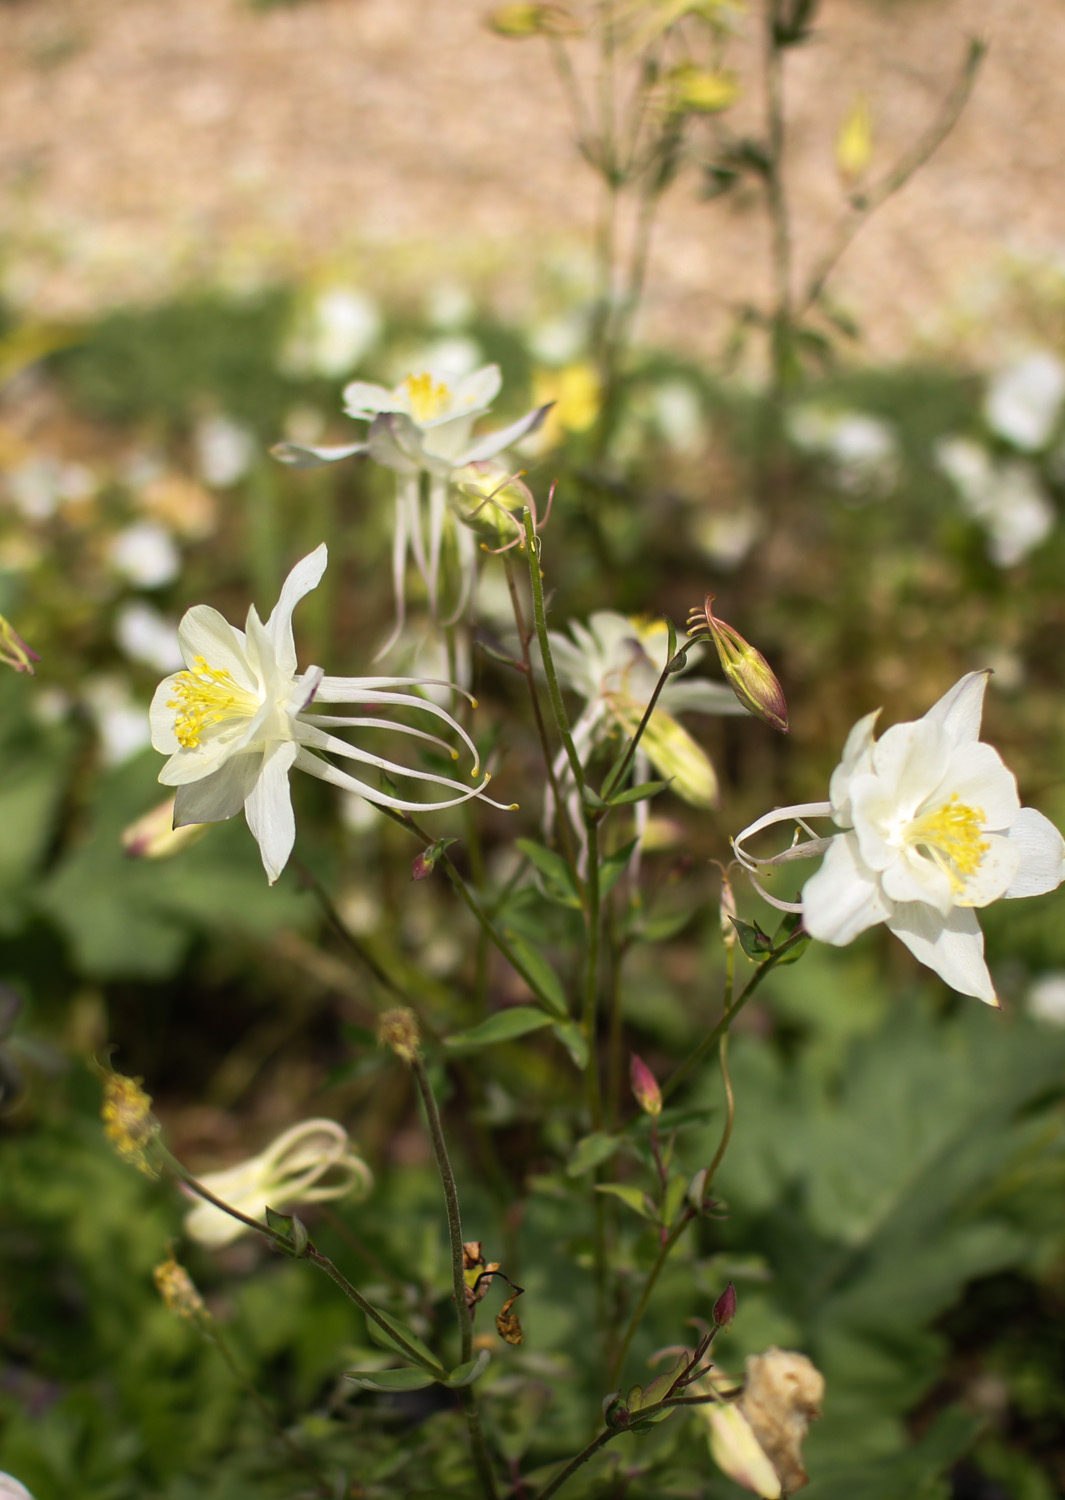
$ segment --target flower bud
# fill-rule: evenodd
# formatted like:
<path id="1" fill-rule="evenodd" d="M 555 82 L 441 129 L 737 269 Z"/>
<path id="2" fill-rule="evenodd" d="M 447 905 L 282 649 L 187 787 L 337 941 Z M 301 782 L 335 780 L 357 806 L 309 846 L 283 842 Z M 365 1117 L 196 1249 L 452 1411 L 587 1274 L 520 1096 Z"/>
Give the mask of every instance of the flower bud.
<path id="1" fill-rule="evenodd" d="M 411 1062 L 418 1053 L 420 1044 L 420 1030 L 415 1012 L 407 1007 L 397 1007 L 382 1014 L 379 1020 L 377 1031 L 377 1039 L 380 1044 L 386 1046 L 404 1061 Z"/>
<path id="2" fill-rule="evenodd" d="M 0 615 L 0 661 L 12 667 L 15 671 L 33 675 L 34 671 L 33 663 L 42 659 L 21 638 L 6 618 Z"/>
<path id="3" fill-rule="evenodd" d="M 716 1328 L 725 1328 L 731 1323 L 735 1315 L 737 1302 L 735 1290 L 733 1284 L 729 1281 L 725 1290 L 714 1304 L 712 1311 L 712 1318 Z"/>
<path id="4" fill-rule="evenodd" d="M 445 838 L 424 849 L 421 853 L 414 858 L 411 869 L 412 880 L 419 881 L 427 878 L 432 874 L 439 859 L 448 846 L 457 841 L 452 838 Z"/>
<path id="5" fill-rule="evenodd" d="M 713 640 L 724 672 L 738 700 L 751 714 L 784 733 L 788 732 L 787 707 L 780 684 L 763 655 L 730 626 L 713 615 L 711 607 L 714 596 L 707 594 L 702 610 L 693 609 L 689 621 L 689 634 L 708 633 Z"/>
<path id="6" fill-rule="evenodd" d="M 652 1116 L 660 1115 L 663 1105 L 660 1088 L 650 1069 L 634 1052 L 630 1058 L 630 1079 L 633 1093 L 642 1110 Z"/>
<path id="7" fill-rule="evenodd" d="M 723 941 L 726 948 L 731 948 L 735 944 L 737 936 L 734 920 L 737 916 L 737 912 L 732 885 L 727 875 L 723 874 L 719 909 L 720 915 L 720 924 Z"/>
<path id="8" fill-rule="evenodd" d="M 174 828 L 175 798 L 171 797 L 143 815 L 123 830 L 121 840 L 125 853 L 132 858 L 162 859 L 174 855 L 202 838 L 212 825 L 205 823 L 194 823 Z"/>
<path id="9" fill-rule="evenodd" d="M 836 166 L 845 187 L 850 188 L 864 175 L 870 163 L 872 155 L 872 126 L 868 101 L 864 95 L 859 95 L 852 105 L 842 126 L 836 141 Z"/>

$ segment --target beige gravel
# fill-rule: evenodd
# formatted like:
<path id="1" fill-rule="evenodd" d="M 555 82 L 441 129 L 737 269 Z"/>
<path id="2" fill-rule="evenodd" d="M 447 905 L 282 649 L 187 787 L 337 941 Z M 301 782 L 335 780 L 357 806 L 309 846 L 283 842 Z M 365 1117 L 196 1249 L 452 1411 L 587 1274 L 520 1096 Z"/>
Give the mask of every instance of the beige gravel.
<path id="1" fill-rule="evenodd" d="M 244 0 L 8 0 L 0 6 L 0 234 L 7 251 L 0 273 L 9 294 L 41 314 L 80 314 L 105 303 L 155 295 L 195 277 L 246 285 L 287 269 L 329 269 L 371 289 L 414 293 L 439 284 L 470 283 L 514 315 L 527 316 L 582 287 L 594 207 L 593 183 L 574 150 L 559 88 L 539 43 L 505 43 L 482 29 L 480 0 L 314 0 L 255 13 Z M 930 342 L 993 357 L 1046 330 L 1045 303 L 1065 281 L 1065 238 L 1058 161 L 1065 134 L 1065 7 L 1042 0 L 825 0 L 817 39 L 794 54 L 787 85 L 794 119 L 787 170 L 802 203 L 796 221 L 800 268 L 823 245 L 842 201 L 832 164 L 834 133 L 857 89 L 869 94 L 879 162 L 887 162 L 929 123 L 972 34 L 986 35 L 992 48 L 967 115 L 935 160 L 862 232 L 833 286 L 837 296 L 864 316 L 871 354 L 893 357 Z M 668 198 L 656 244 L 643 332 L 715 356 L 736 303 L 764 296 L 765 232 L 754 195 L 704 206 L 688 176 Z M 736 58 L 749 73 L 758 29 L 749 15 L 736 45 Z M 736 123 L 757 128 L 758 98 L 747 97 Z M 1043 313 L 1030 312 L 1032 286 Z"/>

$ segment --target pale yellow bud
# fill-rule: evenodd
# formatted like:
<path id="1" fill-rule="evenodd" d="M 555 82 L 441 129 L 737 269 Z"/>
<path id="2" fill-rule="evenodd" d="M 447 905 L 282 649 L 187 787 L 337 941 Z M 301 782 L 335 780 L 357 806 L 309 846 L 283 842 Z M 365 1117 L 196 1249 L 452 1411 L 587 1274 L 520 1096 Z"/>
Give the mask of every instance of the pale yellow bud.
<path id="1" fill-rule="evenodd" d="M 174 828 L 175 797 L 171 797 L 154 808 L 123 830 L 121 840 L 126 854 L 133 858 L 161 859 L 173 856 L 201 839 L 211 826 L 205 823 Z"/>
<path id="2" fill-rule="evenodd" d="M 726 110 L 736 103 L 741 93 L 741 85 L 737 74 L 729 70 L 707 70 L 690 63 L 683 63 L 672 69 L 667 78 L 669 107 L 676 112 L 717 113 Z"/>
<path id="3" fill-rule="evenodd" d="M 836 163 L 841 179 L 847 188 L 853 187 L 866 171 L 872 159 L 872 121 L 867 98 L 859 93 L 854 101 L 840 129 L 836 143 Z"/>
<path id="4" fill-rule="evenodd" d="M 689 622 L 689 634 L 708 633 L 714 642 L 723 671 L 738 700 L 752 714 L 783 733 L 788 733 L 787 707 L 779 681 L 761 653 L 747 642 L 735 629 L 713 615 L 711 607 L 715 596 L 707 594 L 702 610 L 692 610 Z"/>

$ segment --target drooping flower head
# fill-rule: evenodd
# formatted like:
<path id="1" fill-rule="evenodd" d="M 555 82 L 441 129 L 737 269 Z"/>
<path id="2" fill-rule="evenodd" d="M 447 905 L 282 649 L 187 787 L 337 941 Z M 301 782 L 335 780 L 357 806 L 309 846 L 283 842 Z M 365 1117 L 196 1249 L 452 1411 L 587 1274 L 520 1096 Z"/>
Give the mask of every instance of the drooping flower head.
<path id="1" fill-rule="evenodd" d="M 401 633 L 405 616 L 405 578 L 408 556 L 412 556 L 426 587 L 431 611 L 435 616 L 440 589 L 439 577 L 448 511 L 448 487 L 455 470 L 493 457 L 540 425 L 551 403 L 535 408 L 504 428 L 477 438 L 471 437 L 474 422 L 487 411 L 502 385 L 499 368 L 494 363 L 456 380 L 440 372 L 424 370 L 409 374 L 393 388 L 355 380 L 344 389 L 345 410 L 350 417 L 370 424 L 365 441 L 333 447 L 311 446 L 287 442 L 274 446 L 273 455 L 291 467 L 308 468 L 354 456 L 366 456 L 397 473 L 397 485 L 392 564 L 397 613 L 395 630 L 378 655 L 384 655 Z M 459 545 L 459 603 L 451 618 L 459 617 L 470 593 L 475 555 L 472 547 Z M 428 513 L 423 515 L 420 475 L 428 475 Z"/>
<path id="2" fill-rule="evenodd" d="M 329 1200 L 352 1193 L 364 1199 L 372 1188 L 373 1176 L 340 1125 L 329 1119 L 308 1119 L 288 1129 L 259 1154 L 223 1170 L 201 1175 L 198 1182 L 216 1198 L 263 1223 L 266 1208 L 282 1211 L 298 1204 Z M 198 1200 L 185 1219 L 185 1231 L 199 1242 L 214 1248 L 227 1244 L 248 1230 L 242 1222 L 204 1199 Z"/>
<path id="3" fill-rule="evenodd" d="M 922 962 L 959 992 L 998 1004 L 983 954 L 983 936 L 974 912 L 995 900 L 1040 894 L 1055 889 L 1065 877 L 1065 839 L 1040 812 L 1021 806 L 1014 777 L 991 746 L 979 740 L 983 698 L 989 673 L 976 671 L 963 677 L 921 720 L 895 725 L 874 739 L 875 711 L 854 725 L 830 784 L 830 801 L 781 809 L 756 821 L 734 841 L 737 854 L 750 871 L 823 851 L 823 864 L 803 888 L 801 904 L 769 899 L 780 908 L 802 912 L 804 925 L 813 938 L 842 947 L 869 927 L 884 922 Z M 756 861 L 743 847 L 751 836 L 775 822 L 831 816 L 842 832 L 800 843 L 769 861 Z"/>
<path id="4" fill-rule="evenodd" d="M 436 735 L 375 716 L 336 717 L 312 711 L 318 703 L 349 703 L 371 710 L 383 707 L 414 710 L 442 721 L 469 749 L 478 775 L 477 753 L 467 733 L 444 709 L 409 690 L 422 686 L 417 679 L 381 677 L 328 677 L 318 666 L 299 673 L 292 629 L 293 608 L 320 580 L 328 560 L 325 544 L 295 565 L 284 584 L 277 606 L 264 624 L 252 605 L 243 631 L 229 624 L 217 610 L 201 604 L 187 611 L 178 630 L 185 670 L 167 676 L 156 691 L 149 711 L 153 746 L 169 758 L 158 779 L 176 789 L 175 826 L 225 820 L 243 809 L 272 884 L 285 866 L 294 844 L 295 828 L 288 777 L 293 766 L 382 806 L 413 811 L 449 807 L 483 793 L 488 777 L 472 789 L 439 774 L 407 768 L 338 737 L 333 729 L 388 729 L 458 754 Z M 445 787 L 453 795 L 429 804 L 401 798 L 340 769 L 323 756 L 338 756 L 389 774 Z"/>

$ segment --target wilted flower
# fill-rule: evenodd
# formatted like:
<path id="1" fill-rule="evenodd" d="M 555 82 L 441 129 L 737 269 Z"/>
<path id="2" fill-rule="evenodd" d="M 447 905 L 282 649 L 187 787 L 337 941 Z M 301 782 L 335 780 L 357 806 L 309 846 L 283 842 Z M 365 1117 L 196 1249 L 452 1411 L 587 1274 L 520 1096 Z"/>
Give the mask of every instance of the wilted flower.
<path id="1" fill-rule="evenodd" d="M 383 1013 L 379 1019 L 377 1031 L 378 1042 L 392 1051 L 405 1062 L 412 1062 L 420 1048 L 420 1029 L 415 1012 L 410 1007 L 394 1007 Z"/>
<path id="2" fill-rule="evenodd" d="M 153 1269 L 153 1279 L 166 1308 L 182 1319 L 195 1322 L 206 1320 L 209 1316 L 202 1298 L 184 1267 L 171 1257 Z"/>
<path id="3" fill-rule="evenodd" d="M 780 809 L 752 823 L 734 842 L 737 855 L 749 870 L 824 852 L 822 867 L 804 886 L 801 904 L 769 900 L 782 909 L 801 912 L 810 936 L 841 947 L 869 927 L 884 922 L 920 960 L 959 992 L 998 1004 L 983 956 L 983 936 L 974 910 L 998 899 L 1036 895 L 1055 889 L 1065 877 L 1065 839 L 1040 812 L 1020 806 L 1015 779 L 995 750 L 978 739 L 987 672 L 972 672 L 961 679 L 920 721 L 894 725 L 877 741 L 872 734 L 879 711 L 866 715 L 852 730 L 830 784 L 830 801 Z M 768 861 L 758 862 L 743 847 L 749 837 L 776 822 L 830 816 L 843 831 L 828 838 L 810 838 Z"/>
<path id="4" fill-rule="evenodd" d="M 266 1207 L 282 1211 L 296 1204 L 330 1200 L 353 1192 L 363 1199 L 370 1191 L 373 1179 L 369 1168 L 356 1152 L 343 1128 L 329 1119 L 310 1119 L 288 1129 L 261 1153 L 231 1167 L 201 1176 L 197 1181 L 215 1197 L 264 1224 Z M 211 1203 L 201 1199 L 185 1218 L 185 1232 L 201 1243 L 217 1249 L 247 1232 L 247 1226 Z"/>
<path id="5" fill-rule="evenodd" d="M 101 1111 L 105 1133 L 120 1155 L 147 1176 L 155 1178 L 158 1174 L 149 1154 L 161 1128 L 151 1111 L 151 1099 L 140 1085 L 140 1080 L 127 1077 L 109 1070 L 104 1077 L 104 1100 Z"/>
<path id="6" fill-rule="evenodd" d="M 536 408 L 501 430 L 472 439 L 473 422 L 487 411 L 501 387 L 499 366 L 489 365 L 453 382 L 429 370 L 408 375 L 393 389 L 359 381 L 350 383 L 344 390 L 345 410 L 351 417 L 371 423 L 365 441 L 337 447 L 312 446 L 286 442 L 274 446 L 273 454 L 291 467 L 307 468 L 357 455 L 367 456 L 398 474 L 392 564 L 398 618 L 392 635 L 378 654 L 383 656 L 401 632 L 405 615 L 405 572 L 410 553 L 426 585 L 431 612 L 436 613 L 441 559 L 448 512 L 448 484 L 455 470 L 496 455 L 540 424 L 548 407 Z M 428 475 L 428 514 L 423 516 L 420 475 Z M 463 608 L 468 589 L 464 584 L 459 611 Z"/>
<path id="7" fill-rule="evenodd" d="M 295 828 L 288 777 L 293 766 L 380 805 L 403 810 L 449 807 L 483 793 L 488 777 L 472 790 L 442 775 L 410 769 L 357 747 L 329 732 L 338 728 L 387 728 L 448 749 L 438 737 L 397 722 L 368 717 L 335 717 L 309 712 L 314 701 L 415 709 L 441 720 L 458 735 L 474 757 L 474 775 L 478 774 L 476 751 L 468 735 L 444 709 L 403 689 L 421 685 L 411 678 L 329 678 L 316 666 L 299 675 L 291 622 L 294 605 L 319 582 L 328 560 L 324 543 L 292 568 L 274 611 L 264 625 L 252 606 L 243 632 L 230 625 L 216 610 L 200 604 L 187 611 L 180 625 L 179 638 L 186 669 L 165 679 L 156 691 L 150 711 L 153 746 L 170 757 L 159 778 L 163 784 L 177 787 L 175 825 L 225 820 L 244 810 L 271 883 L 278 878 L 293 848 Z M 410 801 L 358 780 L 315 752 L 344 757 L 384 772 L 449 788 L 454 796 L 429 804 Z"/>

